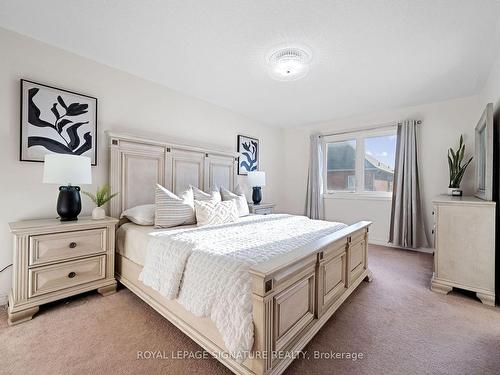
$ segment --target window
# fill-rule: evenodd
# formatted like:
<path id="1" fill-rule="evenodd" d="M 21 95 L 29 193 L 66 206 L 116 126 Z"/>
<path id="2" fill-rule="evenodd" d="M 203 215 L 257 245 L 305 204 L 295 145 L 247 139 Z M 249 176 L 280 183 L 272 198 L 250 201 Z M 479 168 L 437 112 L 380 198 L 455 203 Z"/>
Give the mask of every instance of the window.
<path id="1" fill-rule="evenodd" d="M 364 190 L 369 191 L 392 192 L 394 175 L 395 155 L 396 144 L 395 143 L 396 135 L 384 135 L 382 136 L 368 137 L 364 139 L 364 151 L 365 155 L 364 166 Z"/>
<path id="2" fill-rule="evenodd" d="M 332 191 L 355 191 L 355 175 L 356 153 L 356 140 L 347 140 L 345 141 L 333 142 L 328 144 L 327 161 L 327 190 Z"/>
<path id="3" fill-rule="evenodd" d="M 383 130 L 356 132 L 340 135 L 324 137 L 326 154 L 325 189 L 326 193 L 358 193 L 377 196 L 390 196 L 393 190 L 396 143 L 396 131 L 394 127 L 389 130 Z"/>

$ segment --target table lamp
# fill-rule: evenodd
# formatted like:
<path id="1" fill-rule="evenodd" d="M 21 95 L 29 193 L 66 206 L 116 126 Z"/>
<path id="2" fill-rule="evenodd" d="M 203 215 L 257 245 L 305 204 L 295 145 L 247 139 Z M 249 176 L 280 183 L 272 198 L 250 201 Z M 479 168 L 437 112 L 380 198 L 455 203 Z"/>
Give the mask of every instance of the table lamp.
<path id="1" fill-rule="evenodd" d="M 248 181 L 249 185 L 253 188 L 252 199 L 254 204 L 257 205 L 261 203 L 262 197 L 261 187 L 265 187 L 266 181 L 265 172 L 261 171 L 251 171 L 253 172 L 248 172 Z"/>
<path id="2" fill-rule="evenodd" d="M 56 184 L 60 184 L 57 205 L 57 211 L 61 221 L 72 221 L 77 220 L 77 217 L 81 211 L 81 206 L 80 187 L 74 185 L 81 184 L 91 184 L 91 160 L 89 157 L 63 154 L 46 154 L 45 157 L 43 179 L 43 183 Z"/>

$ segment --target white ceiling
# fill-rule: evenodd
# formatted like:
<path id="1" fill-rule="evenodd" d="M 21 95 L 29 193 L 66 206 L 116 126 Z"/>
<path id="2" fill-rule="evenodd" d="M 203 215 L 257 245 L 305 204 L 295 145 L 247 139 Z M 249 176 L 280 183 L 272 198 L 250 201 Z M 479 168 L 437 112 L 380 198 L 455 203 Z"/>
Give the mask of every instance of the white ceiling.
<path id="1" fill-rule="evenodd" d="M 350 0 L 338 1 L 316 0 L 105 0 L 0 0 L 0 26 L 13 30 L 216 104 L 268 124 L 287 127 L 374 111 L 477 94 L 484 83 L 500 45 L 500 0 Z M 299 81 L 280 82 L 270 79 L 265 67 L 265 57 L 272 48 L 287 43 L 307 45 L 313 52 L 313 61 L 308 76 Z"/>

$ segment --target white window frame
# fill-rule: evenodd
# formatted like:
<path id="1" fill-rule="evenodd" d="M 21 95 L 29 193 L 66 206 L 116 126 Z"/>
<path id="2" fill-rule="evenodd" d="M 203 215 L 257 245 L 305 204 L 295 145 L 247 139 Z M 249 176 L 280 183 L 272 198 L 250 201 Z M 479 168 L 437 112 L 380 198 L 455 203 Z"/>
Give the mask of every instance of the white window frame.
<path id="1" fill-rule="evenodd" d="M 392 197 L 392 192 L 369 191 L 365 191 L 364 171 L 365 149 L 365 138 L 381 136 L 397 135 L 397 125 L 380 129 L 346 132 L 336 135 L 331 135 L 322 137 L 323 147 L 323 193 L 323 198 L 328 199 L 371 199 L 390 200 Z M 356 143 L 355 183 L 355 191 L 337 190 L 328 190 L 327 181 L 327 155 L 328 149 L 327 144 L 334 142 L 350 141 L 355 139 Z"/>

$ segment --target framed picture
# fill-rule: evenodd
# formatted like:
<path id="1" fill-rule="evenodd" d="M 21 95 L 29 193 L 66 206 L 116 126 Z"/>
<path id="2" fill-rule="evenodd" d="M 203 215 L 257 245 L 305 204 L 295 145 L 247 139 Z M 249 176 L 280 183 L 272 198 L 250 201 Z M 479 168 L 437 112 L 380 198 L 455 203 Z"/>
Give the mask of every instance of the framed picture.
<path id="1" fill-rule="evenodd" d="M 45 154 L 56 153 L 89 156 L 93 166 L 97 165 L 97 99 L 92 97 L 22 79 L 21 84 L 21 114 L 20 161 L 43 162 Z"/>
<path id="2" fill-rule="evenodd" d="M 492 200 L 493 180 L 493 152 L 494 140 L 493 117 L 493 103 L 488 103 L 475 129 L 475 153 L 474 157 L 476 164 L 475 195 L 479 198 L 490 201 Z"/>
<path id="3" fill-rule="evenodd" d="M 260 154 L 259 145 L 259 140 L 254 138 L 249 137 L 242 135 L 238 135 L 238 140 L 237 151 L 239 155 L 238 160 L 238 175 L 247 175 L 251 171 L 255 171 L 259 169 L 259 152 Z"/>

